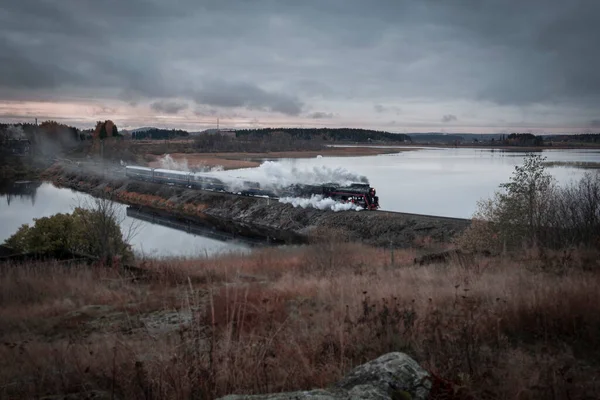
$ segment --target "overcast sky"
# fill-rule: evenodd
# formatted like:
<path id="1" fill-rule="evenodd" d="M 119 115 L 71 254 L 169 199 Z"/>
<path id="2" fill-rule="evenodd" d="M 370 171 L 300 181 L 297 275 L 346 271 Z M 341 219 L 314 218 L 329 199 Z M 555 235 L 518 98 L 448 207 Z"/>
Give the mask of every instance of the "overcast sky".
<path id="1" fill-rule="evenodd" d="M 10 0 L 3 2 L 0 17 L 0 121 L 16 121 L 52 118 L 82 127 L 93 125 L 98 120 L 112 119 L 120 127 L 160 126 L 199 130 L 215 126 L 218 116 L 222 127 L 277 126 L 348 126 L 394 131 L 497 132 L 530 131 L 535 133 L 600 131 L 600 0 L 283 0 Z"/>

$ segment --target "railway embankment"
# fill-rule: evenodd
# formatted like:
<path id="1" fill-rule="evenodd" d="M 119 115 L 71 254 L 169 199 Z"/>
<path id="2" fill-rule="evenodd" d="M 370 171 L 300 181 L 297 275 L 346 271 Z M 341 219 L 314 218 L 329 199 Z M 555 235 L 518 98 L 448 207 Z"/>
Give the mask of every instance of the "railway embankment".
<path id="1" fill-rule="evenodd" d="M 127 179 L 117 168 L 100 172 L 93 172 L 81 166 L 65 164 L 56 164 L 46 172 L 45 178 L 57 185 L 96 196 L 109 194 L 111 199 L 122 203 L 193 220 L 201 224 L 241 236 L 270 239 L 275 242 L 290 243 L 301 243 L 313 240 L 323 240 L 335 237 L 342 240 L 357 241 L 376 246 L 413 247 L 421 242 L 447 242 L 470 224 L 471 220 L 380 211 L 344 211 L 338 212 L 319 210 L 311 208 L 296 208 L 273 199 L 243 196 L 190 189 Z"/>

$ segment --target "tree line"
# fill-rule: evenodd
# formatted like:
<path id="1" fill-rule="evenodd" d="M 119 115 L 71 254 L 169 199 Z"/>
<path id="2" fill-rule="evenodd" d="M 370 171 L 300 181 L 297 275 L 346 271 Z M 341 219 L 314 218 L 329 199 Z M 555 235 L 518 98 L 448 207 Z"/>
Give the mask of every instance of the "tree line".
<path id="1" fill-rule="evenodd" d="M 152 128 L 147 130 L 141 131 L 132 132 L 131 136 L 133 140 L 153 139 L 156 140 L 168 140 L 180 138 L 188 138 L 190 133 L 184 130 Z"/>
<path id="2" fill-rule="evenodd" d="M 411 141 L 409 135 L 381 131 L 353 128 L 261 128 L 259 129 L 244 129 L 235 131 L 237 137 L 241 137 L 262 138 L 276 135 L 281 133 L 285 133 L 298 140 L 319 140 L 331 142 L 332 141 L 357 142 L 361 143 L 374 141 L 397 142 Z"/>
<path id="3" fill-rule="evenodd" d="M 193 147 L 200 152 L 267 152 L 288 151 L 311 150 L 319 150 L 323 148 L 322 141 L 299 139 L 288 133 L 280 132 L 279 134 L 258 136 L 252 135 L 231 137 L 233 136 L 218 133 L 210 134 L 202 134 L 195 137 Z"/>

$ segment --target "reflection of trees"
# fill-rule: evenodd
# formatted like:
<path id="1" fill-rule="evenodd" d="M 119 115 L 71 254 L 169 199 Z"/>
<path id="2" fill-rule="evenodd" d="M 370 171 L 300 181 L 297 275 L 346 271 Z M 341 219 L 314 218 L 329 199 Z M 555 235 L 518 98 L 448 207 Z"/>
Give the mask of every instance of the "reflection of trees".
<path id="1" fill-rule="evenodd" d="M 18 182 L 1 185 L 0 183 L 0 195 L 6 195 L 7 203 L 9 206 L 13 200 L 18 198 L 22 200 L 27 198 L 31 198 L 32 205 L 35 205 L 36 192 L 42 182 L 37 182 L 28 181 L 24 182 Z"/>
<path id="2" fill-rule="evenodd" d="M 243 232 L 241 227 L 228 226 L 231 231 L 227 231 L 212 224 L 208 221 L 193 220 L 182 217 L 177 217 L 158 210 L 148 210 L 141 208 L 128 206 L 126 210 L 126 215 L 131 218 L 147 222 L 153 224 L 181 231 L 195 236 L 199 236 L 225 242 L 232 241 L 241 242 L 248 246 L 259 245 L 264 245 L 271 242 L 271 238 L 263 237 L 259 234 L 253 234 L 251 231 Z"/>

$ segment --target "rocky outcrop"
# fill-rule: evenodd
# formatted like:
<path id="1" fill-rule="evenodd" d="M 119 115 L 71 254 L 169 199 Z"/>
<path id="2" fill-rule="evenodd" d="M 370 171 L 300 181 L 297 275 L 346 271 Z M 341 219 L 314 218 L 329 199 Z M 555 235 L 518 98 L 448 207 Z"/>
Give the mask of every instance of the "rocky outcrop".
<path id="1" fill-rule="evenodd" d="M 281 400 L 304 399 L 333 400 L 345 399 L 416 400 L 423 400 L 427 399 L 432 386 L 429 374 L 414 360 L 404 353 L 394 352 L 382 356 L 368 363 L 358 366 L 339 382 L 329 388 L 304 391 L 258 395 L 228 395 L 219 400 Z"/>

